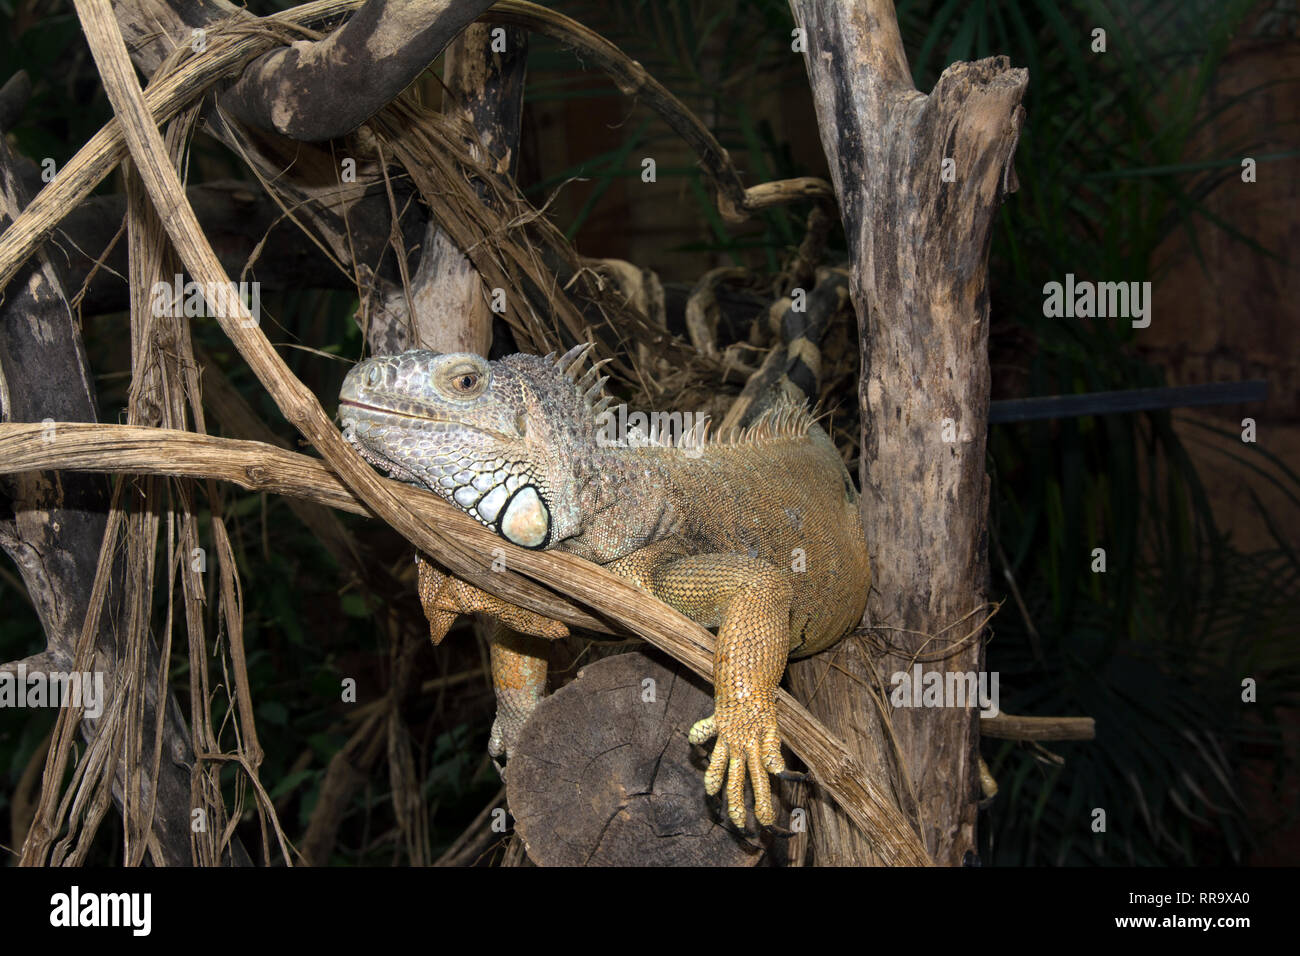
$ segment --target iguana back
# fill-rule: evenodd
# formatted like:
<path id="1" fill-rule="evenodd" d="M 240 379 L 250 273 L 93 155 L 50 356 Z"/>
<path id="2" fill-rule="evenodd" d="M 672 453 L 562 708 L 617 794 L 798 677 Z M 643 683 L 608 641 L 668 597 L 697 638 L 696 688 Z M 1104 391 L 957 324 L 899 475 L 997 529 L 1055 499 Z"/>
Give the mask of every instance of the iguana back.
<path id="1" fill-rule="evenodd" d="M 556 544 L 558 548 L 603 564 L 657 542 L 661 551 L 686 555 L 737 554 L 763 560 L 783 572 L 792 590 L 789 653 L 792 658 L 814 653 L 835 642 L 860 621 L 865 605 L 869 566 L 858 510 L 858 495 L 843 463 L 828 437 L 803 408 L 784 404 L 762 415 L 754 425 L 729 437 L 711 439 L 698 446 L 625 448 L 617 458 L 612 485 L 621 501 L 602 513 L 593 508 L 587 513 L 581 533 Z"/>

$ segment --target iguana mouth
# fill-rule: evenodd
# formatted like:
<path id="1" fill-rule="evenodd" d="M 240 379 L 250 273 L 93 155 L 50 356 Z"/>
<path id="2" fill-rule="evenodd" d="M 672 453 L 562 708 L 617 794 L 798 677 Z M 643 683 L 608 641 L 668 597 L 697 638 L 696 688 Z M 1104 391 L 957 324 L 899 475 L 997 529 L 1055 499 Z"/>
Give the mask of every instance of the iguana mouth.
<path id="1" fill-rule="evenodd" d="M 435 416 L 405 412 L 394 409 L 341 398 L 339 402 L 340 414 L 344 406 L 348 406 L 366 411 L 423 422 L 453 425 L 458 429 L 477 432 L 503 442 L 514 442 L 520 439 L 521 435 L 512 435 L 466 423 L 460 420 Z"/>
<path id="2" fill-rule="evenodd" d="M 433 418 L 429 416 L 415 414 L 399 411 L 395 409 L 372 405 L 346 399 L 339 399 L 340 407 L 347 406 L 394 416 L 425 421 L 446 421 L 443 419 Z"/>
<path id="3" fill-rule="evenodd" d="M 362 439 L 354 434 L 350 435 L 345 430 L 344 437 L 361 456 L 365 460 L 376 467 L 380 467 L 386 470 L 391 478 L 420 486 L 436 492 L 438 489 L 432 486 L 422 478 L 398 462 L 387 457 L 370 446 Z"/>

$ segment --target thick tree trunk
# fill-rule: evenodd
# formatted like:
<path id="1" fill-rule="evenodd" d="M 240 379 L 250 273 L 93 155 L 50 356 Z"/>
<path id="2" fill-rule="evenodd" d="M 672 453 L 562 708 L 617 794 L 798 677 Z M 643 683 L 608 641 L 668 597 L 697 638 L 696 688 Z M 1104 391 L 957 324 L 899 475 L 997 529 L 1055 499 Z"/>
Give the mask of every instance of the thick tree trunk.
<path id="1" fill-rule="evenodd" d="M 913 89 L 891 0 L 791 0 L 796 20 L 806 32 L 806 60 L 819 121 L 853 261 L 852 297 L 860 320 L 863 518 L 873 561 L 873 595 L 868 607 L 869 638 L 834 651 L 794 668 L 796 688 L 816 689 L 809 706 L 882 774 L 888 767 L 877 711 L 863 687 L 883 686 L 883 697 L 917 809 L 923 840 L 937 863 L 958 864 L 975 848 L 978 718 L 972 707 L 896 708 L 888 705 L 891 675 L 920 663 L 925 670 L 975 672 L 982 670 L 987 574 L 985 442 L 989 394 L 987 260 L 993 215 L 1014 182 L 1011 162 L 1024 112 L 1018 107 L 1029 77 L 1000 58 L 949 66 L 928 97 Z M 868 862 L 867 843 L 824 801 L 813 807 L 814 855 L 819 862 Z"/>

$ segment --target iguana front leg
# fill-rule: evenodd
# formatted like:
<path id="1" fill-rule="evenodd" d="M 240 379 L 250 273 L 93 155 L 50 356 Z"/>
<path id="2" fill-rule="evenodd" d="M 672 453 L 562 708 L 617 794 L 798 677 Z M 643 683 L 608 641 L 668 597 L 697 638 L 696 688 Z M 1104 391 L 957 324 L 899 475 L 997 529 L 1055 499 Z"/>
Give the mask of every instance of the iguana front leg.
<path id="1" fill-rule="evenodd" d="M 714 669 L 715 713 L 691 727 L 690 741 L 699 745 L 716 735 L 717 739 L 705 777 L 706 793 L 717 794 L 726 780 L 728 816 L 739 828 L 745 828 L 744 783 L 747 774 L 753 787 L 755 816 L 761 825 L 772 826 L 776 820 L 767 773 L 782 774 L 785 770 L 776 715 L 776 692 L 785 669 L 789 643 L 789 622 L 792 588 L 781 572 L 767 562 L 739 554 L 711 554 L 675 557 L 670 547 L 651 546 L 608 565 L 610 571 L 628 579 L 702 625 L 718 627 Z"/>
<path id="2" fill-rule="evenodd" d="M 557 639 L 569 636 L 568 627 L 562 623 L 509 603 L 440 570 L 417 553 L 418 589 L 433 644 L 439 644 L 460 614 L 484 613 L 496 621 L 490 641 L 491 672 L 497 703 L 497 713 L 490 736 L 488 750 L 493 757 L 508 755 L 520 731 L 545 691 L 548 664 L 544 647 L 537 644 L 534 638 Z"/>

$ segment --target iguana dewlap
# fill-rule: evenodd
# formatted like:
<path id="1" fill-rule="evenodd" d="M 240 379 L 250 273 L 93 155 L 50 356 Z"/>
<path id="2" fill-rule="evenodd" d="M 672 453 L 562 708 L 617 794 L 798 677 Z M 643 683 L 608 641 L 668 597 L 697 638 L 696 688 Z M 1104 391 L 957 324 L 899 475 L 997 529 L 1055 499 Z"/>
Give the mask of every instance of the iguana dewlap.
<path id="1" fill-rule="evenodd" d="M 767 774 L 784 771 L 774 697 L 788 658 L 823 650 L 857 625 L 865 608 L 870 569 L 854 486 L 830 440 L 805 409 L 787 405 L 770 410 L 744 431 L 679 447 L 625 440 L 606 427 L 603 381 L 577 374 L 587 352 L 578 348 L 560 359 L 519 354 L 490 362 L 476 355 L 413 351 L 361 361 L 347 376 L 339 396 L 343 432 L 365 458 L 400 480 L 432 489 L 508 540 L 526 548 L 560 549 L 603 565 L 706 627 L 717 627 L 714 713 L 690 729 L 693 744 L 718 737 L 704 782 L 712 795 L 727 781 L 728 815 L 744 827 L 744 779 L 753 783 L 755 815 L 764 826 L 775 822 Z M 508 604 L 419 560 L 421 597 L 437 643 L 460 612 L 484 611 L 523 634 L 554 638 L 568 634 L 565 626 Z M 545 662 L 508 637 L 493 644 L 493 672 L 500 706 L 490 749 L 505 753 L 544 689 Z"/>

